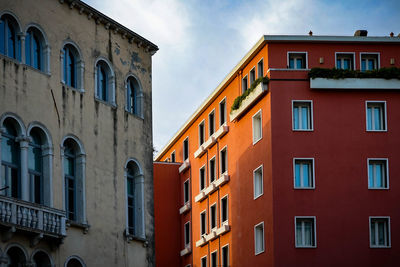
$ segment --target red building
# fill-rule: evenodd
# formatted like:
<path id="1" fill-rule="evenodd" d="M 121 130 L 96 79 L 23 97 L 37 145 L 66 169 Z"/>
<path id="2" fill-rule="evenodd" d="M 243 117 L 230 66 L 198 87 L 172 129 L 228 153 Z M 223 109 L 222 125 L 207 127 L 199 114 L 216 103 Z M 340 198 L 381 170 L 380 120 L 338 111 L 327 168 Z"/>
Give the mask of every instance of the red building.
<path id="1" fill-rule="evenodd" d="M 400 37 L 368 37 L 364 31 L 359 31 L 353 36 L 263 36 L 189 119 L 156 157 L 154 166 L 156 238 L 156 262 L 160 266 L 400 266 L 400 93 Z"/>

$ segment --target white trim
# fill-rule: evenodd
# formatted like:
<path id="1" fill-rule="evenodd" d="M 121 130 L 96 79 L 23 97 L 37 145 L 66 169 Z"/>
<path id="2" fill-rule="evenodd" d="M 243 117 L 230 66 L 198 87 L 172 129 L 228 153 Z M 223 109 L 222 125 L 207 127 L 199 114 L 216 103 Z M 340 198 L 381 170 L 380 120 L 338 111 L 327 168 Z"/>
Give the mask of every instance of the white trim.
<path id="1" fill-rule="evenodd" d="M 229 145 L 225 145 L 224 147 L 220 149 L 219 154 L 219 171 L 220 175 L 223 175 L 225 173 L 229 173 L 228 170 L 228 155 L 227 146 Z M 225 152 L 225 167 L 226 169 L 223 173 L 222 170 L 222 160 L 223 160 L 221 156 L 221 154 L 224 150 Z"/>
<path id="2" fill-rule="evenodd" d="M 25 125 L 23 121 L 18 115 L 11 112 L 4 112 L 0 117 L 0 128 L 3 127 L 4 121 L 9 118 L 15 121 L 17 127 L 15 127 L 17 132 L 17 135 L 20 136 L 26 136 L 26 132 L 27 132 Z"/>
<path id="3" fill-rule="evenodd" d="M 218 227 L 218 215 L 217 206 L 217 202 L 215 202 L 211 204 L 209 208 L 209 227 L 211 233 L 212 231 L 217 229 Z M 212 215 L 211 208 L 214 207 L 215 205 L 215 227 L 212 227 Z"/>
<path id="4" fill-rule="evenodd" d="M 377 64 L 376 68 L 377 70 L 380 69 L 380 52 L 359 52 L 359 56 L 360 64 L 359 69 L 361 72 L 362 62 L 362 55 L 376 55 L 377 57 L 377 62 L 376 62 Z"/>
<path id="5" fill-rule="evenodd" d="M 219 110 L 219 126 L 221 126 L 227 123 L 227 105 L 226 96 L 219 102 L 218 106 Z M 223 112 L 224 112 L 224 116 L 225 120 L 222 124 L 221 121 L 221 103 L 224 102 L 224 106 L 225 108 Z"/>
<path id="6" fill-rule="evenodd" d="M 205 119 L 203 119 L 198 125 L 198 134 L 199 148 L 206 140 L 206 134 L 205 129 L 206 131 L 205 127 L 206 129 L 205 124 Z M 200 129 L 200 125 L 203 125 L 203 142 L 201 142 L 200 138 L 201 134 Z"/>
<path id="7" fill-rule="evenodd" d="M 336 52 L 335 50 L 335 68 L 339 68 L 337 66 L 337 56 L 338 54 L 343 55 L 352 55 L 353 64 L 352 68 L 349 69 L 352 70 L 356 70 L 358 69 L 356 63 L 355 56 L 355 52 Z"/>
<path id="8" fill-rule="evenodd" d="M 257 167 L 257 168 L 253 170 L 253 198 L 254 200 L 262 196 L 263 194 L 264 181 L 263 177 L 264 173 L 263 168 L 263 164 Z M 260 194 L 256 196 L 256 192 L 255 187 L 256 186 L 255 179 L 256 178 L 255 175 L 258 170 L 260 170 L 261 168 L 261 192 Z"/>
<path id="9" fill-rule="evenodd" d="M 296 189 L 302 189 L 304 190 L 315 189 L 315 162 L 314 158 L 300 158 L 294 157 L 293 160 L 293 188 Z M 303 187 L 305 186 L 296 187 L 295 166 L 297 160 L 300 161 L 310 161 L 311 159 L 312 169 L 312 183 L 313 183 L 311 187 Z"/>
<path id="10" fill-rule="evenodd" d="M 306 51 L 287 51 L 287 69 L 301 70 L 308 69 L 308 52 Z M 288 67 L 290 66 L 289 61 L 290 59 L 289 54 L 294 54 L 305 55 L 305 68 L 303 68 L 297 69 L 296 67 L 292 68 Z"/>
<path id="11" fill-rule="evenodd" d="M 365 114 L 366 118 L 365 125 L 366 128 L 365 128 L 367 132 L 386 132 L 388 131 L 387 122 L 387 106 L 386 101 L 382 100 L 383 101 L 375 100 L 366 100 L 365 103 Z M 383 104 L 383 109 L 384 120 L 383 121 L 384 125 L 383 130 L 368 130 L 368 105 L 369 103 L 374 104 Z"/>
<path id="12" fill-rule="evenodd" d="M 190 203 L 191 196 L 190 195 L 190 177 L 184 181 L 183 184 L 183 200 L 184 204 Z M 188 193 L 187 191 L 188 197 L 188 201 L 185 201 L 185 183 L 188 182 Z"/>
<path id="13" fill-rule="evenodd" d="M 203 267 L 202 262 L 202 259 L 205 258 L 205 261 L 206 265 L 204 267 L 207 267 L 208 265 L 207 259 L 207 255 L 206 255 L 200 258 L 200 266 L 198 267 Z"/>
<path id="14" fill-rule="evenodd" d="M 230 252 L 229 247 L 230 247 L 229 243 L 227 244 L 223 246 L 222 246 L 220 250 L 221 250 L 221 267 L 225 267 L 222 262 L 223 258 L 223 254 L 222 256 L 224 250 L 223 250 L 226 246 L 228 249 L 228 255 L 227 259 L 228 261 L 226 266 L 229 267 L 230 259 Z"/>
<path id="15" fill-rule="evenodd" d="M 182 162 L 184 162 L 184 161 L 189 159 L 190 155 L 189 142 L 189 136 L 186 136 L 183 141 L 182 153 L 183 159 L 182 157 Z M 185 142 L 187 139 L 187 149 L 188 147 L 187 151 L 188 149 L 187 153 L 187 157 L 185 159 Z"/>
<path id="16" fill-rule="evenodd" d="M 391 248 L 391 237 L 390 220 L 390 216 L 369 216 L 369 247 L 372 248 Z M 388 235 L 388 244 L 387 246 L 373 245 L 371 243 L 372 240 L 371 235 L 371 223 L 372 219 L 387 219 Z"/>
<path id="17" fill-rule="evenodd" d="M 314 131 L 313 113 L 313 100 L 291 100 L 292 105 L 291 103 L 292 113 L 291 111 L 292 119 L 292 131 Z M 310 103 L 310 129 L 295 129 L 294 120 L 294 104 L 296 103 Z"/>
<path id="18" fill-rule="evenodd" d="M 204 210 L 200 212 L 200 238 L 207 235 L 208 230 L 207 215 L 207 209 L 204 209 Z M 201 216 L 204 212 L 205 216 L 205 220 L 204 223 L 205 229 L 205 231 L 202 235 L 202 223 Z"/>
<path id="19" fill-rule="evenodd" d="M 229 225 L 229 198 L 229 194 L 225 194 L 224 196 L 220 197 L 220 223 L 221 227 L 223 225 Z M 224 221 L 222 221 L 222 209 L 223 205 L 222 204 L 222 200 L 225 199 L 226 197 L 226 202 L 227 204 L 226 209 L 226 213 L 227 219 Z"/>
<path id="20" fill-rule="evenodd" d="M 207 180 L 208 182 L 207 175 L 206 164 L 202 165 L 199 169 L 199 193 L 200 192 L 204 191 L 207 187 L 208 185 Z M 204 188 L 202 189 L 200 188 L 201 186 L 201 169 L 203 169 L 204 167 Z"/>
<path id="21" fill-rule="evenodd" d="M 265 232 L 264 221 L 262 221 L 254 226 L 254 251 L 255 255 L 258 255 L 264 252 L 265 252 Z M 262 242 L 263 246 L 262 250 L 257 252 L 257 243 L 256 228 L 257 228 L 262 225 Z"/>
<path id="22" fill-rule="evenodd" d="M 389 183 L 389 159 L 387 158 L 367 158 L 367 179 L 368 189 L 373 190 L 387 190 L 390 188 Z M 370 176 L 369 169 L 369 162 L 372 161 L 384 161 L 386 166 L 386 178 L 386 187 L 370 187 L 369 180 L 369 174 Z"/>
<path id="23" fill-rule="evenodd" d="M 210 138 L 215 132 L 216 130 L 216 124 L 215 107 L 208 115 L 208 134 Z M 213 131 L 211 134 L 211 129 L 210 125 L 211 127 L 210 120 L 210 116 L 212 113 L 214 118 L 213 120 L 214 120 L 213 127 Z"/>
<path id="24" fill-rule="evenodd" d="M 252 117 L 252 140 L 253 145 L 254 145 L 260 141 L 263 137 L 263 132 L 262 115 L 262 109 L 259 109 Z M 254 118 L 259 115 L 260 121 L 260 137 L 257 139 L 255 139 L 255 135 Z"/>
<path id="25" fill-rule="evenodd" d="M 316 222 L 316 216 L 295 216 L 294 219 L 294 228 L 295 244 L 295 248 L 317 248 L 317 239 Z M 296 228 L 297 219 L 313 219 L 314 233 L 314 245 L 310 246 L 299 246 L 297 245 Z"/>
<path id="26" fill-rule="evenodd" d="M 135 162 L 138 167 L 140 174 L 141 175 L 143 175 L 143 172 L 140 162 L 136 159 L 132 157 L 129 157 L 126 161 L 125 165 L 124 166 L 125 170 L 126 169 L 128 165 L 131 161 Z"/>
<path id="27" fill-rule="evenodd" d="M 257 78 L 264 77 L 264 65 L 263 56 L 257 63 Z M 260 77 L 259 70 L 259 63 L 262 62 L 262 73 Z"/>
<path id="28" fill-rule="evenodd" d="M 215 251 L 210 252 L 210 267 L 218 267 L 218 249 L 213 250 Z M 216 266 L 213 266 L 212 263 L 212 255 L 215 254 L 216 256 Z"/>
<path id="29" fill-rule="evenodd" d="M 216 155 L 215 155 L 209 159 L 208 164 L 208 173 L 209 175 L 208 180 L 208 184 L 211 185 L 211 183 L 217 180 L 217 168 Z M 211 181 L 211 169 L 210 164 L 211 166 L 210 162 L 213 160 L 214 162 L 214 179 L 215 180 Z"/>

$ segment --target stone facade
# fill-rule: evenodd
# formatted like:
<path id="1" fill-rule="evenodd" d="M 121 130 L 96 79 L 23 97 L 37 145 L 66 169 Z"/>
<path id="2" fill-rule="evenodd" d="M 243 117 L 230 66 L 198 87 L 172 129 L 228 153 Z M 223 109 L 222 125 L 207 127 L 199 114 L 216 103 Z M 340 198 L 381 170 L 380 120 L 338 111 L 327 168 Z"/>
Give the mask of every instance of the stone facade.
<path id="1" fill-rule="evenodd" d="M 10 1 L 0 0 L 1 31 L 0 48 L 0 90 L 1 164 L 0 228 L 2 240 L 0 244 L 0 266 L 18 262 L 26 266 L 88 266 L 154 266 L 153 168 L 152 163 L 152 102 L 151 57 L 159 48 L 155 45 L 80 1 L 68 1 L 46 0 L 37 1 L 17 0 Z M 35 147 L 35 136 L 39 136 L 38 146 L 40 167 L 37 177 L 33 169 L 31 155 Z M 15 165 L 6 163 L 11 144 L 15 144 Z M 72 178 L 71 185 L 67 179 L 70 173 Z M 8 32 L 16 37 L 9 40 Z M 133 94 L 126 93 L 131 87 Z"/>

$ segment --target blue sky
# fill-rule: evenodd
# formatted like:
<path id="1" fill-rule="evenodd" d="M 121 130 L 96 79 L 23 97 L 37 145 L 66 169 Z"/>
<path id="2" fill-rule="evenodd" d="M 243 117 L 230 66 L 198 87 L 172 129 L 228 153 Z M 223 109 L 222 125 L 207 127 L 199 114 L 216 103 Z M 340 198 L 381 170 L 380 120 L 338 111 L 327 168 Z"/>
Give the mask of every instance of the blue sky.
<path id="1" fill-rule="evenodd" d="M 400 32 L 400 0 L 343 0 L 330 1 L 318 0 L 256 0 L 252 1 L 224 0 L 118 0 L 111 1 L 101 0 L 83 0 L 85 2 L 158 45 L 160 49 L 153 57 L 153 137 L 155 149 L 160 150 L 223 79 L 263 34 L 307 34 L 311 29 L 315 35 L 352 35 L 358 29 L 368 29 L 368 36 L 388 36 L 391 31 L 397 36 Z"/>

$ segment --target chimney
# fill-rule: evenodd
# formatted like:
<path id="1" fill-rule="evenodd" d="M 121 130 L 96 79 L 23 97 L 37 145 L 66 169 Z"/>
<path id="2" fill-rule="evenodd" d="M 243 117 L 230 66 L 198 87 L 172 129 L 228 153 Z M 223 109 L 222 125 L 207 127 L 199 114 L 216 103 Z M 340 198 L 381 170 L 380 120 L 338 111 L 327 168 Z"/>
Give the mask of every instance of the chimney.
<path id="1" fill-rule="evenodd" d="M 368 32 L 367 30 L 357 30 L 354 34 L 354 36 L 367 36 Z"/>

